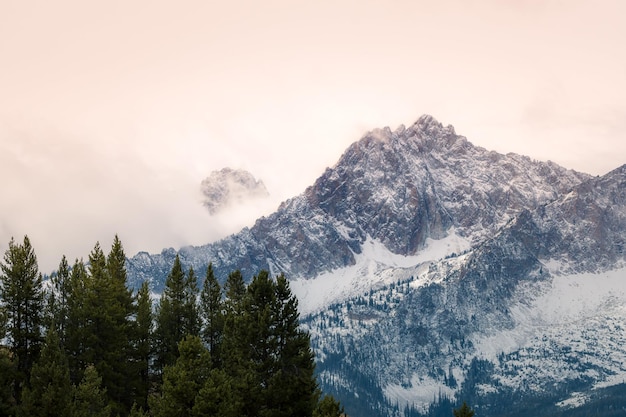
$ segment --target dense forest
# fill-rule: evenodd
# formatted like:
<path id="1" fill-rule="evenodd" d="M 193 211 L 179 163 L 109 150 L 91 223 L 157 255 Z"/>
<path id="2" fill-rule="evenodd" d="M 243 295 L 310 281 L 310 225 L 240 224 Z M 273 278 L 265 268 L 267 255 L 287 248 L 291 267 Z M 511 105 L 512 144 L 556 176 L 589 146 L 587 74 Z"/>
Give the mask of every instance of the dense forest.
<path id="1" fill-rule="evenodd" d="M 154 300 L 146 282 L 136 291 L 128 286 L 125 266 L 126 256 L 117 235 L 107 255 L 97 243 L 86 261 L 76 260 L 71 266 L 63 256 L 57 270 L 45 281 L 39 271 L 36 255 L 27 236 L 19 243 L 12 239 L 0 265 L 0 416 L 153 416 L 157 417 L 176 416 L 286 416 L 340 417 L 344 410 L 334 397 L 320 393 L 314 372 L 315 365 L 309 334 L 300 328 L 297 302 L 284 276 L 270 277 L 267 271 L 261 271 L 247 284 L 240 272 L 235 271 L 227 276 L 222 287 L 210 264 L 204 278 L 199 280 L 193 269 L 184 270 L 178 257 L 174 261 L 161 296 Z"/>

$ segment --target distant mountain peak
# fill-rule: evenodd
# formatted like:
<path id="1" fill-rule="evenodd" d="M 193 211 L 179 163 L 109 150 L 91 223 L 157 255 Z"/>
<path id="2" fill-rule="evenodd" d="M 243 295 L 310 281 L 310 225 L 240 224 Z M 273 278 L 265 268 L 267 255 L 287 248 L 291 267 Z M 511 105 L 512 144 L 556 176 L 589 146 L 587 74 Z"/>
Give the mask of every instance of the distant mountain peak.
<path id="1" fill-rule="evenodd" d="M 201 184 L 201 188 L 204 198 L 203 205 L 208 209 L 211 214 L 216 214 L 228 206 L 245 204 L 248 202 L 261 198 L 267 198 L 269 194 L 264 184 L 261 180 L 257 180 L 250 172 L 240 169 L 234 169 L 227 167 L 217 171 L 213 171 L 210 176 L 204 179 Z"/>

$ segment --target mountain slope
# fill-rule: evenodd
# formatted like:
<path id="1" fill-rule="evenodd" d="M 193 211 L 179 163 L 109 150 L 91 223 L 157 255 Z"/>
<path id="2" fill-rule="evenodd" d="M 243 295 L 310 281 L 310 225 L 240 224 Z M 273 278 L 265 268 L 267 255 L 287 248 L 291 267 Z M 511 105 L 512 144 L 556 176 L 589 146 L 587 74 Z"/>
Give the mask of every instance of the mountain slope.
<path id="1" fill-rule="evenodd" d="M 503 155 L 473 146 L 450 126 L 445 127 L 430 116 L 423 116 L 409 128 L 401 127 L 394 132 L 387 128 L 371 132 L 348 148 L 334 167 L 329 169 L 302 194 L 282 204 L 275 213 L 258 220 L 253 227 L 215 243 L 197 247 L 183 247 L 179 253 L 184 264 L 202 272 L 210 260 L 222 280 L 231 270 L 240 269 L 247 279 L 260 269 L 268 269 L 275 273 L 283 272 L 290 278 L 312 278 L 320 274 L 356 264 L 356 258 L 368 238 L 378 240 L 393 253 L 401 255 L 414 255 L 424 248 L 427 239 L 441 239 L 452 231 L 472 242 L 479 241 L 505 223 L 515 214 L 555 198 L 589 176 L 548 163 L 539 162 L 514 154 Z M 129 276 L 136 280 L 152 280 L 156 290 L 163 281 L 173 260 L 175 252 L 169 249 L 155 255 L 140 253 L 128 261 Z"/>
<path id="2" fill-rule="evenodd" d="M 318 358 L 318 372 L 324 390 L 335 393 L 352 416 L 450 415 L 453 400 L 468 400 L 484 416 L 549 415 L 606 398 L 603 393 L 621 392 L 617 385 L 626 379 L 626 256 L 626 165 L 598 178 L 514 154 L 501 155 L 475 146 L 429 116 L 422 116 L 413 126 L 371 131 L 347 149 L 338 162 L 300 195 L 281 204 L 277 211 L 237 234 L 201 247 L 184 247 L 178 252 L 184 264 L 200 272 L 212 261 L 219 279 L 239 268 L 247 279 L 261 269 L 270 269 L 273 274 L 284 272 L 290 279 Z M 158 292 L 177 252 L 168 248 L 158 255 L 140 253 L 128 261 L 129 276 L 134 280 L 149 279 Z"/>
<path id="3" fill-rule="evenodd" d="M 522 408 L 534 402 L 542 403 L 545 410 L 558 411 L 557 403 L 564 406 L 582 404 L 593 388 L 621 383 L 626 377 L 626 257 L 623 246 L 626 235 L 626 170 L 624 166 L 600 178 L 587 181 L 559 199 L 531 211 L 525 210 L 489 239 L 462 255 L 410 267 L 397 282 L 348 300 L 307 318 L 306 322 L 313 335 L 313 342 L 319 355 L 322 380 L 326 389 L 336 392 L 352 405 L 346 392 L 359 394 L 358 405 L 368 401 L 367 409 L 379 411 L 362 415 L 393 415 L 393 403 L 425 411 L 438 395 L 458 396 L 480 406 L 482 415 L 502 415 L 514 406 Z M 352 381 L 371 380 L 365 387 Z M 504 402 L 508 408 L 497 408 Z"/>

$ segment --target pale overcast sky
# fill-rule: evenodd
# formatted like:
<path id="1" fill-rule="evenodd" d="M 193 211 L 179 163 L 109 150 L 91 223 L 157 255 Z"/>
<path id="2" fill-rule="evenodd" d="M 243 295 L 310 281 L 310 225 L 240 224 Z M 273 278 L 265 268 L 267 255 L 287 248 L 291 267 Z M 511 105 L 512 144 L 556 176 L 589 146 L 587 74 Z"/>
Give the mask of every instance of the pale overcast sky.
<path id="1" fill-rule="evenodd" d="M 251 223 L 257 215 L 271 212 L 281 201 L 300 193 L 339 158 L 344 149 L 371 128 L 413 123 L 421 114 L 429 113 L 478 145 L 502 152 L 517 152 L 593 174 L 603 174 L 626 162 L 626 1 L 616 0 L 461 0 L 427 1 L 311 0 L 221 1 L 196 0 L 0 0 L 0 246 L 3 254 L 11 237 L 30 236 L 44 272 L 55 268 L 64 253 L 71 259 L 87 255 L 98 239 L 106 250 L 117 232 L 130 256 L 140 250 L 156 252 L 164 247 L 206 243 Z M 242 209 L 216 220 L 200 206 L 199 183 L 212 171 L 227 166 L 246 169 L 264 181 L 273 198 L 268 205 Z"/>

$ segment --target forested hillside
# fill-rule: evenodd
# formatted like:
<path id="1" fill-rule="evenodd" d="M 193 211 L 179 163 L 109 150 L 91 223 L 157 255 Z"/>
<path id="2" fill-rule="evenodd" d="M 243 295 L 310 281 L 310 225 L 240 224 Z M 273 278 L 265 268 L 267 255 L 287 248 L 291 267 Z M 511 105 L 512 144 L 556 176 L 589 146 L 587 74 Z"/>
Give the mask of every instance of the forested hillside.
<path id="1" fill-rule="evenodd" d="M 320 393 L 314 372 L 315 363 L 308 333 L 300 329 L 297 303 L 284 276 L 273 278 L 265 271 L 259 271 L 247 286 L 240 271 L 231 272 L 221 288 L 210 265 L 203 280 L 191 269 L 185 271 L 176 257 L 159 300 L 153 300 L 146 282 L 135 292 L 128 285 L 123 246 L 117 236 L 108 255 L 96 244 L 86 262 L 77 259 L 71 267 L 64 256 L 56 273 L 44 282 L 30 241 L 26 236 L 21 243 L 11 240 L 0 267 L 0 416 L 324 416 L 335 417 L 343 414 L 343 409 L 333 398 Z"/>

